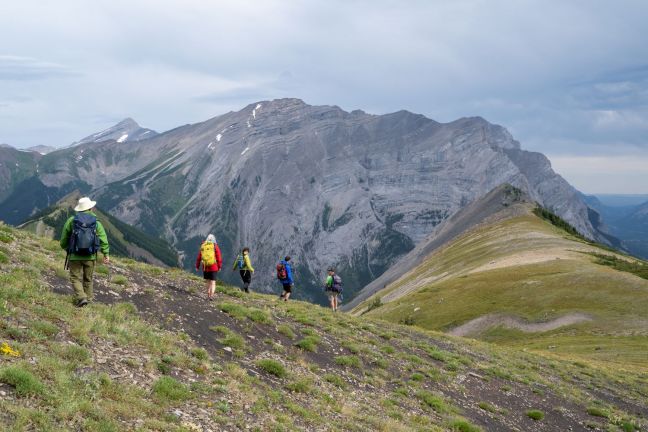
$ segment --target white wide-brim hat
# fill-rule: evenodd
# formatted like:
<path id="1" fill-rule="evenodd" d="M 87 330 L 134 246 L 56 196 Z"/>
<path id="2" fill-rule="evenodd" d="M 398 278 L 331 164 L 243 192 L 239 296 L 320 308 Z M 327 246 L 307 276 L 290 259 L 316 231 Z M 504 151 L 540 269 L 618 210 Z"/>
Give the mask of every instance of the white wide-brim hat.
<path id="1" fill-rule="evenodd" d="M 74 209 L 75 211 L 79 212 L 88 210 L 93 208 L 96 204 L 96 202 L 91 200 L 89 197 L 84 197 L 80 198 L 77 205 Z"/>

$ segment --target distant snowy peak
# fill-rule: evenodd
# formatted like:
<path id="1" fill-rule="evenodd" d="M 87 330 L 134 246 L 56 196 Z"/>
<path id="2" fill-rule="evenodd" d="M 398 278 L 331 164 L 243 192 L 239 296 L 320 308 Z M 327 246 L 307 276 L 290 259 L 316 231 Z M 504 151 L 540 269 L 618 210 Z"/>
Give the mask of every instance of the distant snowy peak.
<path id="1" fill-rule="evenodd" d="M 24 150 L 26 150 L 33 151 L 42 154 L 40 155 L 44 155 L 56 150 L 56 148 L 51 146 L 41 145 L 37 145 L 35 146 L 29 147 Z"/>
<path id="2" fill-rule="evenodd" d="M 151 138 L 159 134 L 157 132 L 146 128 L 142 128 L 137 122 L 130 118 L 126 118 L 115 125 L 100 132 L 88 136 L 72 144 L 71 146 L 77 146 L 83 144 L 100 142 L 112 140 L 116 141 L 120 143 L 132 141 L 138 141 Z"/>

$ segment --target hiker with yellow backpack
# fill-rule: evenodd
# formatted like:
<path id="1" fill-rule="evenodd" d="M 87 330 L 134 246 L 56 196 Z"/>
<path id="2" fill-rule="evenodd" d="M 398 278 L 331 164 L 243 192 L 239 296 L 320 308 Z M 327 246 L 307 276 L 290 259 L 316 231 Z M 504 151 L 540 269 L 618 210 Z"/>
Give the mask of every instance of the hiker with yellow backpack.
<path id="1" fill-rule="evenodd" d="M 207 296 L 209 300 L 213 300 L 215 289 L 216 274 L 221 270 L 222 262 L 221 252 L 216 242 L 215 236 L 213 234 L 209 234 L 201 246 L 196 261 L 195 267 L 197 272 L 202 264 L 203 274 L 207 290 Z"/>

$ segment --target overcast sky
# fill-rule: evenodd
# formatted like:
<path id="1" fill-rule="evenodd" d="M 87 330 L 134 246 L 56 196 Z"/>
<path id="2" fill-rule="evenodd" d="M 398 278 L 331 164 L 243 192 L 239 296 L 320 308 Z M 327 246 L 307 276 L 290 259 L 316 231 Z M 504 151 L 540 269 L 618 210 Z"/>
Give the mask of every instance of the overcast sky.
<path id="1" fill-rule="evenodd" d="M 0 0 L 0 141 L 20 148 L 40 144 L 63 146 L 130 116 L 143 126 L 162 131 L 184 124 L 198 122 L 256 101 L 282 97 L 298 97 L 311 104 L 327 104 L 379 114 L 405 109 L 445 122 L 461 117 L 478 115 L 508 128 L 525 149 L 542 152 L 551 159 L 554 169 L 584 193 L 648 193 L 648 1 L 584 1 L 464 0 L 431 1 L 330 0 L 314 1 L 102 0 L 15 1 Z"/>

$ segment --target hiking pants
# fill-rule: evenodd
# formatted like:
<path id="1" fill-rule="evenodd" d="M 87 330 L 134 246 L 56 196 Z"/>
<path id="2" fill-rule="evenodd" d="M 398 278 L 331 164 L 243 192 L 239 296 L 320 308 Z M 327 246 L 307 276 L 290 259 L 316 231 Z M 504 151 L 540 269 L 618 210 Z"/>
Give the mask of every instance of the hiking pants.
<path id="1" fill-rule="evenodd" d="M 239 272 L 241 277 L 244 284 L 244 290 L 247 292 L 249 290 L 249 286 L 251 282 L 252 273 L 248 270 L 240 270 Z"/>
<path id="2" fill-rule="evenodd" d="M 93 275 L 95 264 L 95 260 L 88 260 L 76 261 L 69 261 L 70 279 L 74 289 L 77 302 L 83 299 L 90 301 L 93 297 Z"/>

